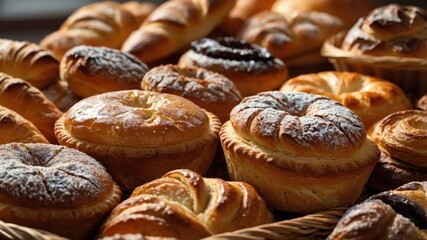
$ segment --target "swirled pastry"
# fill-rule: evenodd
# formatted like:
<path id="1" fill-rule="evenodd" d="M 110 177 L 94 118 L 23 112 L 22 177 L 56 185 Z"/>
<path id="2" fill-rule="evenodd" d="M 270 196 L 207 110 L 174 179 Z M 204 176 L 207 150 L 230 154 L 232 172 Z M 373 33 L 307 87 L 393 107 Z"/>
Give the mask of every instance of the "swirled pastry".
<path id="1" fill-rule="evenodd" d="M 382 152 L 382 156 L 380 160 L 377 164 L 368 182 L 368 186 L 375 189 L 382 190 L 389 190 L 412 181 L 427 181 L 427 123 L 427 112 L 419 110 L 407 110 L 394 113 L 388 116 L 370 128 L 369 135 Z"/>
<path id="2" fill-rule="evenodd" d="M 44 230 L 73 239 L 87 239 L 93 234 L 97 226 L 103 219 L 120 201 L 121 192 L 103 166 L 93 158 L 77 150 L 50 144 L 24 144 L 13 143 L 0 145 L 0 220 L 21 225 Z"/>
<path id="3" fill-rule="evenodd" d="M 264 48 L 246 41 L 230 37 L 222 37 L 224 38 L 214 39 L 206 38 L 192 42 L 191 49 L 181 56 L 178 64 L 181 66 L 193 66 L 202 67 L 211 71 L 219 73 L 230 79 L 236 86 L 243 96 L 247 96 L 255 94 L 259 92 L 277 89 L 288 77 L 288 69 L 284 63 L 269 52 Z"/>
<path id="4" fill-rule="evenodd" d="M 204 178 L 195 172 L 181 169 L 166 173 L 163 177 L 143 185 L 135 189 L 130 197 L 114 209 L 102 227 L 100 236 L 105 237 L 117 235 L 136 234 L 145 238 L 199 239 L 213 234 L 236 230 L 271 222 L 273 217 L 268 210 L 264 201 L 250 185 L 242 182 L 229 182 L 216 178 Z"/>
<path id="5" fill-rule="evenodd" d="M 288 92 L 299 91 L 314 94 L 322 95 L 339 102 L 353 111 L 360 117 L 366 128 L 390 114 L 395 112 L 412 108 L 410 100 L 406 96 L 404 92 L 396 85 L 383 79 L 350 72 L 341 72 L 329 71 L 324 72 L 300 75 L 289 80 L 282 85 L 279 91 Z"/>
<path id="6" fill-rule="evenodd" d="M 314 212 L 338 206 L 350 205 L 358 198 L 373 168 L 379 157 L 379 152 L 374 143 L 367 138 L 365 128 L 357 115 L 337 102 L 322 96 L 298 92 L 283 93 L 276 91 L 260 93 L 246 98 L 231 111 L 230 120 L 221 127 L 220 137 L 231 179 L 247 182 L 252 185 L 264 198 L 269 206 L 275 209 L 303 213 Z"/>
<path id="7" fill-rule="evenodd" d="M 152 68 L 144 77 L 141 83 L 141 89 L 158 92 L 169 93 L 181 96 L 195 103 L 200 107 L 214 114 L 223 122 L 227 121 L 232 108 L 240 102 L 242 98 L 235 85 L 227 78 L 220 74 L 206 70 L 207 69 L 196 67 L 182 67 L 175 65 L 165 65 Z"/>
<path id="8" fill-rule="evenodd" d="M 55 124 L 55 133 L 60 144 L 78 149 L 94 157 L 104 165 L 112 176 L 121 186 L 123 191 L 131 191 L 136 187 L 144 183 L 160 177 L 168 171 L 179 168 L 187 168 L 203 174 L 207 171 L 214 156 L 218 142 L 218 133 L 220 126 L 220 121 L 216 116 L 202 109 L 190 101 L 177 95 L 137 90 L 123 90 L 96 95 L 82 100 L 69 109 Z"/>

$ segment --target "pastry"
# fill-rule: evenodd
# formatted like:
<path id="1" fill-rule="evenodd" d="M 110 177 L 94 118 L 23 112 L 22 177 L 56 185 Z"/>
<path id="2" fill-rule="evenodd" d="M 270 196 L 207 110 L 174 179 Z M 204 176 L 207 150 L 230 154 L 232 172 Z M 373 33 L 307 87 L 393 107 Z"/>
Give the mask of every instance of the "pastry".
<path id="1" fill-rule="evenodd" d="M 315 73 L 301 75 L 291 79 L 284 83 L 280 89 L 283 92 L 292 92 L 296 91 L 322 95 L 339 102 L 350 109 L 360 117 L 366 128 L 368 128 L 375 123 L 391 113 L 412 108 L 410 100 L 406 96 L 404 92 L 396 85 L 383 79 L 364 75 L 357 73 L 330 71 L 325 72 Z"/>
<path id="2" fill-rule="evenodd" d="M 59 62 L 65 53 L 70 49 L 76 46 L 83 45 L 98 46 L 102 46 L 119 49 L 123 43 L 133 30 L 138 29 L 138 21 L 131 12 L 127 10 L 119 3 L 111 1 L 103 1 L 84 6 L 70 15 L 57 31 L 50 34 L 43 38 L 40 44 L 43 48 L 50 50 Z"/>
<path id="3" fill-rule="evenodd" d="M 268 210 L 264 201 L 250 185 L 242 182 L 229 182 L 216 178 L 205 178 L 193 171 L 181 169 L 166 173 L 163 177 L 136 188 L 128 199 L 118 205 L 111 213 L 101 228 L 101 237 L 116 236 L 122 236 L 128 234 L 138 234 L 144 238 L 198 239 L 218 233 L 226 232 L 272 222 L 272 215 Z"/>
<path id="4" fill-rule="evenodd" d="M 160 177 L 168 171 L 179 168 L 187 168 L 203 174 L 207 171 L 214 156 L 218 140 L 218 133 L 220 126 L 220 122 L 216 116 L 200 108 L 189 100 L 176 95 L 138 90 L 123 90 L 96 95 L 82 100 L 69 109 L 55 124 L 55 133 L 60 144 L 78 149 L 92 156 L 102 163 L 124 191 L 130 192 L 136 187 L 144 183 Z"/>
<path id="5" fill-rule="evenodd" d="M 264 48 L 255 44 L 252 44 L 244 40 L 237 39 L 232 37 L 222 37 L 224 38 L 214 39 L 206 38 L 192 42 L 191 49 L 181 56 L 178 64 L 181 66 L 193 66 L 202 67 L 211 71 L 219 73 L 227 77 L 232 81 L 243 96 L 253 95 L 259 92 L 277 89 L 288 77 L 288 69 L 284 63 L 269 52 Z"/>
<path id="6" fill-rule="evenodd" d="M 67 82 L 69 89 L 77 95 L 83 98 L 106 92 L 131 89 L 139 89 L 144 74 L 148 71 L 148 67 L 130 54 L 123 53 L 118 50 L 104 47 L 80 46 L 71 49 L 65 54 L 61 61 L 60 68 L 60 73 L 61 79 Z"/>
<path id="7" fill-rule="evenodd" d="M 419 109 L 426 111 L 427 111 L 427 93 L 425 93 L 425 94 L 418 99 L 417 99 L 416 103 L 416 107 Z"/>
<path id="8" fill-rule="evenodd" d="M 227 78 L 220 74 L 206 70 L 207 69 L 196 67 L 182 67 L 175 65 L 165 65 L 152 68 L 144 77 L 141 83 L 141 89 L 158 92 L 169 93 L 181 96 L 195 103 L 200 107 L 214 114 L 223 122 L 228 120 L 231 109 L 241 101 L 242 97 L 234 84 Z"/>
<path id="9" fill-rule="evenodd" d="M 382 157 L 375 167 L 373 172 L 368 182 L 368 186 L 377 190 L 388 190 L 393 189 L 399 186 L 412 181 L 427 181 L 427 126 L 427 112 L 419 110 L 407 110 L 394 113 L 384 118 L 369 129 L 369 136 L 377 145 L 382 153 Z"/>
<path id="10" fill-rule="evenodd" d="M 28 82 L 34 86 L 40 89 L 57 80 L 59 73 L 59 63 L 52 55 L 49 51 L 44 50 L 39 46 L 33 43 L 9 40 L 5 39 L 0 39 L 0 72 L 8 74 L 14 77 L 20 78 Z"/>
<path id="11" fill-rule="evenodd" d="M 205 37 L 224 19 L 235 4 L 236 0 L 219 1 L 211 0 L 169 0 L 158 6 L 147 18 L 138 30 L 134 31 L 124 43 L 121 49 L 125 52 L 131 53 L 147 64 L 167 57 L 181 50 L 189 45 L 193 41 Z"/>
<path id="12" fill-rule="evenodd" d="M 86 239 L 93 234 L 98 225 L 109 212 L 113 208 L 119 203 L 121 195 L 120 190 L 102 165 L 89 156 L 79 151 L 61 146 L 46 144 L 33 144 L 12 143 L 0 145 L 0 167 L 1 171 L 0 178 L 0 197 L 1 201 L 0 220 L 7 222 L 51 232 L 72 239 Z"/>
<path id="13" fill-rule="evenodd" d="M 42 91 L 45 96 L 53 103 L 57 106 L 58 109 L 64 112 L 68 110 L 69 108 L 82 99 L 82 98 L 73 93 L 68 87 L 67 82 L 63 80 L 58 80 L 49 85 L 44 89 Z"/>
<path id="14" fill-rule="evenodd" d="M 139 25 L 143 23 L 143 22 L 153 11 L 157 6 L 157 5 L 151 2 L 128 1 L 127 1 L 122 4 L 123 8 L 124 8 L 134 15 L 135 19 L 136 18 Z"/>
<path id="15" fill-rule="evenodd" d="M 220 132 L 220 138 L 231 179 L 246 182 L 252 185 L 266 201 L 268 206 L 278 210 L 302 213 L 311 213 L 339 206 L 348 206 L 354 203 L 359 196 L 380 154 L 375 144 L 367 138 L 365 129 L 360 119 L 351 111 L 337 102 L 322 96 L 298 92 L 292 92 L 284 93 L 276 91 L 270 91 L 247 97 L 233 109 L 230 115 L 230 120 L 223 125 Z"/>

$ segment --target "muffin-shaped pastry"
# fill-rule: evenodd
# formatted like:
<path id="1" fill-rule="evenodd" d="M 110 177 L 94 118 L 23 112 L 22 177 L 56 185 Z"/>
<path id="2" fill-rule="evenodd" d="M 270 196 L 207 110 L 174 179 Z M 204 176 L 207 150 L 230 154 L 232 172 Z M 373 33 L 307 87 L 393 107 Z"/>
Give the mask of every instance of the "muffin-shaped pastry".
<path id="1" fill-rule="evenodd" d="M 103 219 L 120 201 L 121 192 L 103 166 L 91 157 L 77 150 L 61 146 L 46 144 L 35 144 L 12 143 L 0 145 L 0 190 L 1 207 L 0 212 L 0 220 L 20 225 L 44 230 L 73 239 L 87 239 L 96 229 Z"/>
<path id="2" fill-rule="evenodd" d="M 103 47 L 79 46 L 73 48 L 67 52 L 61 60 L 60 71 L 61 79 L 67 81 L 69 89 L 79 96 L 83 98 L 106 92 L 131 89 L 139 89 L 141 81 L 144 75 L 148 70 L 147 66 L 136 58 L 129 54 L 123 53 L 115 49 Z"/>
<path id="3" fill-rule="evenodd" d="M 44 89 L 42 91 L 45 96 L 53 103 L 58 107 L 58 109 L 64 112 L 68 110 L 69 108 L 82 99 L 82 98 L 73 93 L 68 87 L 67 81 L 63 80 L 58 80 L 49 85 Z"/>
<path id="4" fill-rule="evenodd" d="M 370 137 L 377 145 L 381 151 L 382 155 L 373 172 L 368 182 L 369 187 L 379 190 L 390 190 L 409 182 L 414 181 L 427 181 L 427 112 L 419 110 L 407 110 L 393 113 L 371 127 L 368 132 Z"/>
<path id="5" fill-rule="evenodd" d="M 237 88 L 243 96 L 249 96 L 264 91 L 277 89 L 288 77 L 288 71 L 286 65 L 279 59 L 275 57 L 263 47 L 241 40 L 230 37 L 224 37 L 217 40 L 206 38 L 192 42 L 190 50 L 180 57 L 179 66 L 193 66 L 202 67 L 221 74 L 233 81 Z"/>
<path id="6" fill-rule="evenodd" d="M 187 168 L 202 174 L 206 172 L 210 165 L 217 147 L 220 122 L 216 116 L 202 109 L 190 101 L 177 95 L 137 90 L 124 90 L 97 95 L 84 99 L 73 106 L 56 122 L 55 133 L 60 144 L 78 149 L 94 157 L 104 165 L 112 176 L 121 186 L 123 191 L 131 191 L 138 186 L 161 176 L 172 169 Z"/>
<path id="7" fill-rule="evenodd" d="M 30 122 L 21 116 L 17 113 L 11 110 L 0 105 L 0 144 L 4 144 L 13 142 L 30 143 L 49 143 L 48 141 L 36 127 Z"/>
<path id="8" fill-rule="evenodd" d="M 37 88 L 41 89 L 57 79 L 59 74 L 59 63 L 50 52 L 33 43 L 16 41 L 4 39 L 0 39 L 0 72 L 8 74 L 14 77 L 20 78 L 28 82 Z"/>
<path id="9" fill-rule="evenodd" d="M 56 143 L 57 141 L 54 132 L 54 125 L 56 121 L 62 114 L 62 113 L 53 103 L 48 100 L 40 90 L 32 86 L 27 82 L 18 78 L 14 78 L 6 74 L 0 73 L 0 105 L 8 108 L 16 112 L 23 117 L 33 123 L 48 140 L 52 143 Z"/>
<path id="10" fill-rule="evenodd" d="M 272 222 L 272 215 L 268 210 L 264 201 L 250 185 L 242 182 L 229 182 L 216 178 L 205 178 L 193 171 L 181 169 L 166 173 L 163 177 L 143 185 L 135 189 L 130 197 L 121 203 L 113 210 L 101 229 L 100 237 L 117 236 L 124 236 L 128 234 L 139 234 L 142 238 L 177 239 L 199 239 L 214 234 L 231 231 Z"/>
<path id="11" fill-rule="evenodd" d="M 425 94 L 418 99 L 417 99 L 416 103 L 416 107 L 419 109 L 426 111 L 427 111 L 427 93 L 425 93 Z"/>
<path id="12" fill-rule="evenodd" d="M 223 122 L 227 121 L 232 108 L 238 104 L 242 98 L 235 85 L 227 78 L 220 74 L 206 70 L 207 69 L 196 67 L 189 67 L 173 65 L 165 65 L 152 68 L 144 77 L 141 83 L 141 88 L 144 90 L 167 93 L 178 95 L 190 100 L 199 106 L 214 114 Z"/>
<path id="13" fill-rule="evenodd" d="M 327 239 L 329 240 L 352 239 L 361 239 L 372 240 L 379 239 L 390 240 L 394 239 L 409 240 L 423 240 L 427 239 L 427 235 L 425 231 L 427 228 L 427 194 L 427 182 L 411 182 L 394 190 L 381 193 L 373 196 L 367 200 L 350 208 L 343 216 Z"/>
<path id="14" fill-rule="evenodd" d="M 358 198 L 380 154 L 378 149 L 374 143 L 368 139 L 363 124 L 357 115 L 337 102 L 322 96 L 298 92 L 283 93 L 276 91 L 270 91 L 246 98 L 232 110 L 229 121 L 222 126 L 220 133 L 220 138 L 231 179 L 247 182 L 252 185 L 264 198 L 269 206 L 279 210 L 303 213 L 315 212 L 338 206 L 350 205 Z"/>
<path id="15" fill-rule="evenodd" d="M 322 95 L 339 102 L 350 109 L 358 115 L 367 129 L 373 124 L 392 113 L 403 110 L 411 109 L 411 103 L 402 90 L 396 85 L 383 79 L 350 72 L 341 72 L 329 71 L 324 72 L 300 75 L 285 82 L 279 90 L 283 92 L 304 92 L 314 94 Z"/>

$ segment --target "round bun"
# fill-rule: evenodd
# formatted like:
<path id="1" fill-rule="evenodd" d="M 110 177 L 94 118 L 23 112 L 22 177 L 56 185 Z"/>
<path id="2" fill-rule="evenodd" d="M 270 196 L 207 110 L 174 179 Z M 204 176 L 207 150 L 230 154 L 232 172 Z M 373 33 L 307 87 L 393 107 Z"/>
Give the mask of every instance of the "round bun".
<path id="1" fill-rule="evenodd" d="M 365 128 L 359 118 L 352 112 L 337 102 L 321 96 L 298 92 L 283 93 L 276 91 L 272 91 L 245 98 L 242 102 L 233 109 L 230 115 L 230 121 L 223 125 L 220 132 L 220 137 L 229 172 L 232 179 L 246 182 L 254 186 L 264 198 L 269 206 L 279 210 L 303 213 L 315 212 L 338 206 L 350 205 L 358 198 L 380 154 L 374 143 L 367 139 Z"/>
<path id="2" fill-rule="evenodd" d="M 358 115 L 367 129 L 376 122 L 392 113 L 403 110 L 411 109 L 411 103 L 402 90 L 396 85 L 383 79 L 350 72 L 344 72 L 328 71 L 325 72 L 300 75 L 285 82 L 279 90 L 283 92 L 291 92 L 295 91 L 308 93 L 322 95 L 339 102 L 350 109 Z"/>
<path id="3" fill-rule="evenodd" d="M 113 177 L 121 186 L 123 191 L 131 191 L 138 186 L 161 176 L 168 171 L 179 168 L 187 168 L 203 174 L 207 171 L 213 158 L 217 146 L 220 121 L 216 116 L 202 109 L 187 99 L 171 94 L 137 90 L 125 90 L 102 94 L 84 99 L 76 104 L 57 121 L 55 127 L 55 132 L 60 144 L 79 149 L 101 161 Z"/>
<path id="4" fill-rule="evenodd" d="M 182 56 L 179 61 L 179 66 L 193 66 L 202 67 L 211 71 L 219 73 L 225 76 L 232 81 L 243 96 L 253 95 L 259 92 L 277 89 L 288 77 L 288 71 L 286 66 L 280 59 L 276 58 L 264 48 L 248 42 L 244 40 L 240 40 L 230 37 L 224 37 L 217 40 L 206 38 L 192 42 L 192 48 Z"/>
<path id="5" fill-rule="evenodd" d="M 218 178 L 204 178 L 195 172 L 181 169 L 166 173 L 163 177 L 143 185 L 135 189 L 130 197 L 115 208 L 105 222 L 101 229 L 100 237 L 121 236 L 138 233 L 140 237 L 151 239 L 199 239 L 218 233 L 227 232 L 272 222 L 272 215 L 268 210 L 264 201 L 250 185 L 242 182 L 228 182 Z"/>
<path id="6" fill-rule="evenodd" d="M 0 166 L 1 172 L 0 197 L 1 201 L 0 218 L 3 221 L 48 231 L 66 237 L 74 239 L 84 239 L 90 236 L 105 216 L 119 203 L 121 195 L 120 190 L 102 165 L 89 156 L 79 151 L 61 146 L 46 144 L 24 144 L 13 143 L 0 145 Z"/>
<path id="7" fill-rule="evenodd" d="M 214 72 L 209 71 L 203 68 L 195 67 L 189 67 L 173 65 L 163 65 L 152 68 L 144 77 L 141 83 L 141 88 L 144 90 L 167 93 L 178 95 L 183 97 L 195 103 L 200 107 L 214 114 L 223 122 L 227 121 L 232 108 L 240 102 L 242 98 L 235 85 L 228 79 L 222 75 Z"/>
<path id="8" fill-rule="evenodd" d="M 87 97 L 107 92 L 114 91 L 132 89 L 139 89 L 141 81 L 144 75 L 148 70 L 147 66 L 136 58 L 129 54 L 124 53 L 114 49 L 103 47 L 79 46 L 73 48 L 67 52 L 61 60 L 60 69 L 60 78 L 68 83 L 68 88 L 80 97 Z"/>

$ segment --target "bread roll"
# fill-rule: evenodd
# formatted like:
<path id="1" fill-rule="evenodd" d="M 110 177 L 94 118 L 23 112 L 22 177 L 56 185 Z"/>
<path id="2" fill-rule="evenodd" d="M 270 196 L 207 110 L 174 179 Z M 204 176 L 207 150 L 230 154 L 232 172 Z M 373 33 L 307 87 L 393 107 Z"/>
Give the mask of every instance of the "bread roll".
<path id="1" fill-rule="evenodd" d="M 136 18 L 139 25 L 143 23 L 143 22 L 151 13 L 157 6 L 157 5 L 151 2 L 128 1 L 127 1 L 122 4 L 123 8 L 124 8 L 134 15 L 135 19 Z"/>

